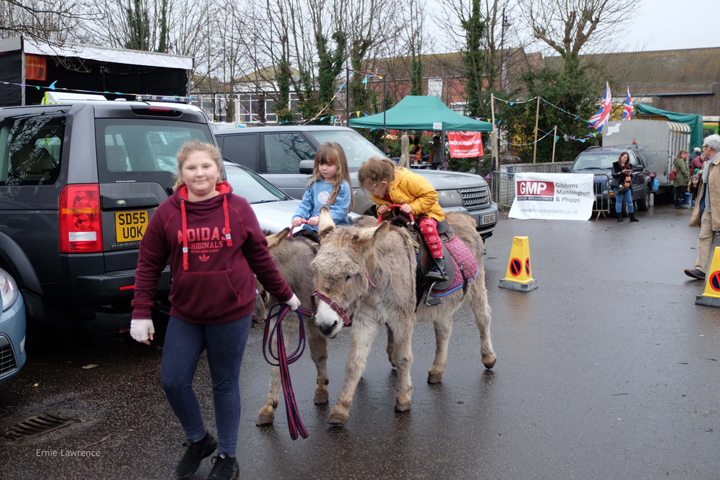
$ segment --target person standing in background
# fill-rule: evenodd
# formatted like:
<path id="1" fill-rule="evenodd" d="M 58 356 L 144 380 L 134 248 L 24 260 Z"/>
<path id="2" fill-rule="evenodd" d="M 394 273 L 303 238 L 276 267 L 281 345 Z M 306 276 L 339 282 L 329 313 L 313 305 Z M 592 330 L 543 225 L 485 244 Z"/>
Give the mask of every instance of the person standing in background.
<path id="1" fill-rule="evenodd" d="M 440 165 L 444 162 L 445 157 L 444 150 L 444 146 L 441 141 L 441 133 L 438 133 L 433 137 L 433 141 L 430 145 L 430 161 L 432 170 L 437 170 Z"/>
<path id="2" fill-rule="evenodd" d="M 690 179 L 687 160 L 689 156 L 688 151 L 681 150 L 678 154 L 673 163 L 673 167 L 675 172 L 675 178 L 673 182 L 674 188 L 674 207 L 677 209 L 689 208 L 684 206 L 684 195 L 687 189 Z"/>
<path id="3" fill-rule="evenodd" d="M 705 281 L 707 268 L 711 255 L 716 231 L 720 230 L 720 135 L 715 134 L 707 137 L 703 144 L 703 152 L 708 161 L 706 161 L 701 172 L 696 204 L 691 217 L 690 226 L 700 227 L 700 232 L 697 244 L 697 258 L 695 267 L 683 271 L 689 277 Z"/>

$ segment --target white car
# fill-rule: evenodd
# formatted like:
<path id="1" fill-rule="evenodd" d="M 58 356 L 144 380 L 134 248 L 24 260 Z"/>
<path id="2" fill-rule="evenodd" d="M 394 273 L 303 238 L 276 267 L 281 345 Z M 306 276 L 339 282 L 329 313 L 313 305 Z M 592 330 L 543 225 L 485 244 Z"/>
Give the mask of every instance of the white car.
<path id="1" fill-rule="evenodd" d="M 224 161 L 225 173 L 228 181 L 232 187 L 234 193 L 246 199 L 255 213 L 261 228 L 265 231 L 272 233 L 277 233 L 290 226 L 293 217 L 301 202 L 290 197 L 277 187 L 271 183 L 247 168 L 228 161 Z M 350 211 L 348 220 L 351 224 L 354 219 L 361 216 Z"/>
<path id="2" fill-rule="evenodd" d="M 261 227 L 264 231 L 276 233 L 290 226 L 293 217 L 301 201 L 293 199 L 269 182 L 245 167 L 226 161 L 224 165 L 228 183 L 232 186 L 234 193 L 246 199 L 255 213 Z"/>

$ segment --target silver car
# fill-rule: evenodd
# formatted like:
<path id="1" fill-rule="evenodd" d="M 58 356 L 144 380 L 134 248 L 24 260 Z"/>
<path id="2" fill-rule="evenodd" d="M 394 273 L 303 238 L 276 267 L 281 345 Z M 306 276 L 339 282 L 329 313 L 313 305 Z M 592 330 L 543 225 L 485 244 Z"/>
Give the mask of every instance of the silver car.
<path id="1" fill-rule="evenodd" d="M 269 128 L 254 128 L 219 130 L 213 132 L 226 159 L 255 171 L 292 197 L 298 199 L 302 197 L 312 172 L 315 153 L 321 144 L 331 141 L 338 142 L 344 149 L 347 157 L 354 193 L 354 213 L 364 214 L 373 204 L 366 192 L 358 187 L 357 172 L 362 163 L 373 156 L 384 157 L 386 156 L 370 142 L 350 128 L 317 126 L 281 126 Z M 484 179 L 478 175 L 448 171 L 414 170 L 418 174 L 425 176 L 438 192 L 440 205 L 446 213 L 457 212 L 468 214 L 475 220 L 477 229 L 484 239 L 491 236 L 499 218 L 497 205 L 491 200 L 489 188 Z"/>

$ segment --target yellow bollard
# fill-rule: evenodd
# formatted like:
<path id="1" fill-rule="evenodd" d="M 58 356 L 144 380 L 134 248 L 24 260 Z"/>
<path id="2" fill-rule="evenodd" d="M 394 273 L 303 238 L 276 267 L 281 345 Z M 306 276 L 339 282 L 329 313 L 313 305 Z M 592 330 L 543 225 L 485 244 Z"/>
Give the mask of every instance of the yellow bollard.
<path id="1" fill-rule="evenodd" d="M 720 252 L 719 254 L 720 247 L 716 247 L 711 264 L 711 266 L 706 276 L 706 286 L 703 295 L 697 296 L 695 303 L 697 305 L 720 307 Z"/>
<path id="2" fill-rule="evenodd" d="M 538 288 L 537 282 L 532 276 L 529 246 L 529 239 L 527 236 L 519 237 L 514 238 L 507 270 L 506 277 L 500 280 L 499 287 L 518 291 L 527 292 Z"/>

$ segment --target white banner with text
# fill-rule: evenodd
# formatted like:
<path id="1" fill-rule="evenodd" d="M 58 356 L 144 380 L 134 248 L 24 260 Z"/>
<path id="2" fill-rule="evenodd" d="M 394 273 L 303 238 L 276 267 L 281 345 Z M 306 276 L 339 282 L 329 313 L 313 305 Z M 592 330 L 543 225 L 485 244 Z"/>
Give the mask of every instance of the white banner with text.
<path id="1" fill-rule="evenodd" d="M 515 174 L 515 197 L 509 214 L 510 218 L 526 219 L 589 220 L 592 214 L 592 209 L 595 198 L 593 191 L 593 184 L 594 174 L 560 174 L 525 172 Z"/>

